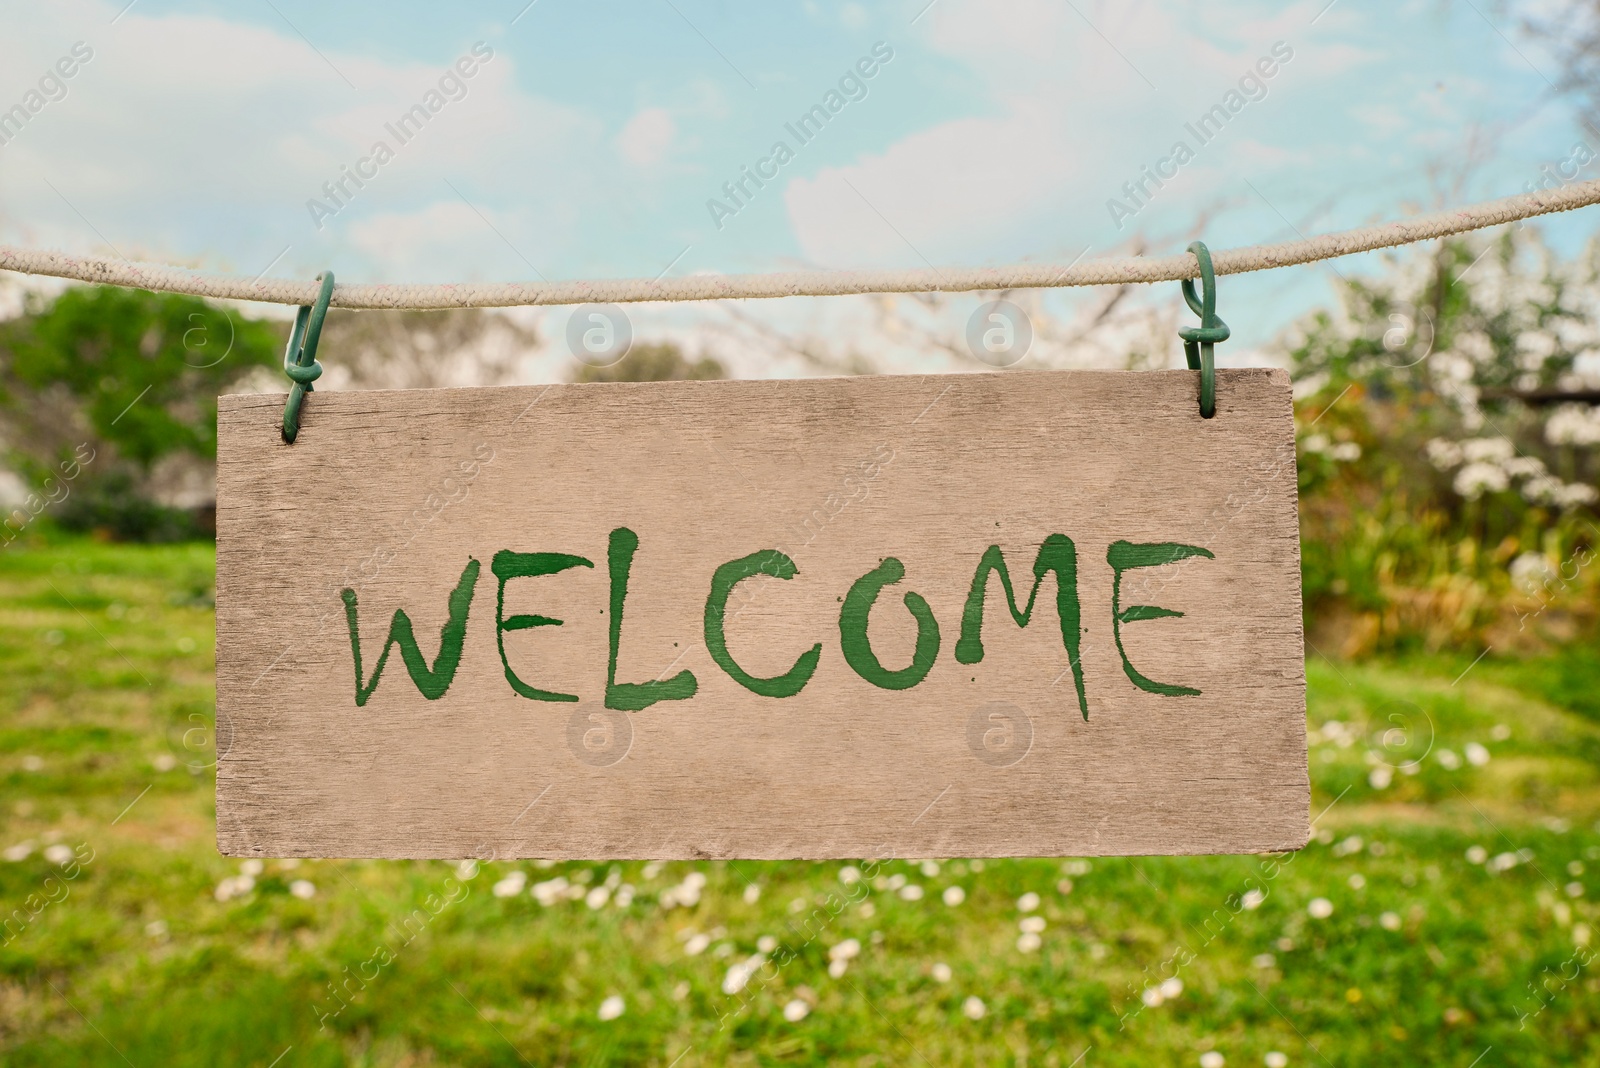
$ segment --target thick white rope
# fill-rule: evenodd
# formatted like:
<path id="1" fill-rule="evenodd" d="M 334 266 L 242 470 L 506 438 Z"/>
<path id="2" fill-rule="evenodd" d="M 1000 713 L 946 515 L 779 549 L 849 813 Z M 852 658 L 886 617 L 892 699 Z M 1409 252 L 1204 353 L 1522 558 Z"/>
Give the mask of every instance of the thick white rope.
<path id="1" fill-rule="evenodd" d="M 1071 265 L 1016 264 L 1003 267 L 854 271 L 813 271 L 742 275 L 697 275 L 669 278 L 547 282 L 423 284 L 336 284 L 331 305 L 359 309 L 427 309 L 700 300 L 936 291 L 955 292 L 1159 282 L 1197 277 L 1196 257 L 1186 253 L 1162 258 L 1128 257 L 1099 259 Z M 1545 214 L 1568 211 L 1600 202 L 1600 179 L 1481 203 L 1470 207 L 1296 241 L 1212 252 L 1216 274 L 1227 275 L 1311 262 L 1485 228 Z M 207 297 L 298 305 L 313 303 L 319 288 L 314 281 L 265 280 L 197 273 L 174 267 L 0 246 L 0 269 L 105 284 Z"/>

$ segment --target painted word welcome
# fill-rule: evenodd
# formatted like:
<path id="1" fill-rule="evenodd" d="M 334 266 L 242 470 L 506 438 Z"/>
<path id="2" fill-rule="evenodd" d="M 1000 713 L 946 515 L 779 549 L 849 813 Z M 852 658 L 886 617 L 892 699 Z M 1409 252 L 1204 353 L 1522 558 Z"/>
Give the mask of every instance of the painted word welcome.
<path id="1" fill-rule="evenodd" d="M 1001 547 L 990 544 L 979 562 L 962 613 L 953 659 L 964 666 L 982 662 L 984 607 L 990 575 L 997 575 L 1010 614 L 1018 627 L 1029 626 L 1045 576 L 1055 576 L 1056 615 L 1084 720 L 1090 718 L 1082 667 L 1077 553 L 1071 538 L 1055 533 L 1045 539 L 1032 563 L 1033 585 L 1021 609 Z M 441 629 L 438 653 L 430 666 L 422 652 L 406 609 L 397 608 L 369 679 L 364 680 L 356 590 L 342 590 L 355 674 L 355 704 L 364 706 L 377 687 L 392 650 L 398 646 L 407 673 L 423 697 L 437 701 L 448 692 L 461 661 L 469 615 L 479 582 L 481 561 L 470 558 L 448 598 L 448 619 Z M 940 627 L 926 599 L 914 592 L 905 592 L 902 601 L 916 623 L 915 651 L 908 666 L 891 670 L 880 661 L 868 637 L 868 616 L 885 588 L 901 583 L 906 572 L 899 558 L 888 557 L 849 586 L 838 617 L 839 644 L 847 665 L 864 681 L 884 690 L 907 690 L 924 680 L 937 660 L 941 644 Z M 789 581 L 799 572 L 794 560 L 777 549 L 766 549 L 726 562 L 714 571 L 704 609 L 704 644 L 714 662 L 738 684 L 758 696 L 781 699 L 799 695 L 816 671 L 824 649 L 820 641 L 799 655 L 788 672 L 760 678 L 741 668 L 729 651 L 725 631 L 730 596 L 741 582 L 762 575 Z M 688 668 L 663 681 L 618 682 L 617 667 L 630 574 L 640 538 L 631 530 L 621 526 L 610 532 L 607 556 L 610 590 L 609 656 L 603 702 L 608 709 L 640 711 L 660 702 L 690 699 L 699 691 L 696 676 Z M 1183 685 L 1153 681 L 1134 668 L 1120 638 L 1123 625 L 1139 621 L 1184 616 L 1183 612 L 1151 605 L 1120 606 L 1121 578 L 1128 571 L 1214 555 L 1203 547 L 1174 543 L 1133 543 L 1119 540 L 1111 545 L 1105 559 L 1113 574 L 1110 622 L 1124 673 L 1137 689 L 1166 696 L 1196 696 L 1202 691 Z M 506 682 L 517 695 L 538 701 L 577 702 L 580 696 L 538 688 L 519 677 L 506 657 L 505 633 L 562 624 L 562 620 L 537 614 L 504 615 L 508 583 L 596 565 L 588 558 L 567 553 L 499 551 L 493 555 L 491 570 L 496 585 L 495 636 Z"/>

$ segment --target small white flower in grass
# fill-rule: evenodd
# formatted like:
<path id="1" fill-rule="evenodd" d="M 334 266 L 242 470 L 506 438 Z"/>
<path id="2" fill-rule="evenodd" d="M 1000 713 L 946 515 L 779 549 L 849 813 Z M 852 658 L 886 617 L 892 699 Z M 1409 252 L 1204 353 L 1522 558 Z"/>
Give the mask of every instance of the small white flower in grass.
<path id="1" fill-rule="evenodd" d="M 848 966 L 848 961 L 843 959 L 835 959 L 830 962 L 828 969 L 828 973 L 832 978 L 837 979 L 843 977 L 847 970 Z"/>
<path id="2" fill-rule="evenodd" d="M 1379 920 L 1380 926 L 1389 931 L 1397 931 L 1401 929 L 1402 925 L 1402 920 L 1398 913 L 1391 911 L 1385 911 L 1380 915 Z"/>
<path id="3" fill-rule="evenodd" d="M 810 1006 L 804 1001 L 797 998 L 786 1003 L 782 1010 L 785 1020 L 792 1023 L 797 1023 L 804 1019 L 810 1012 Z"/>
<path id="4" fill-rule="evenodd" d="M 938 861 L 932 860 L 924 860 L 920 866 L 920 870 L 923 875 L 928 878 L 933 878 L 937 877 L 940 871 L 940 865 Z"/>
<path id="5" fill-rule="evenodd" d="M 170 753 L 162 753 L 155 756 L 152 761 L 152 765 L 157 772 L 165 772 L 170 771 L 177 766 L 177 759 Z"/>
<path id="6" fill-rule="evenodd" d="M 871 918 L 875 913 L 875 905 L 870 901 L 864 901 L 858 908 L 859 914 L 864 918 Z"/>
<path id="7" fill-rule="evenodd" d="M 948 906 L 953 907 L 958 906 L 965 901 L 966 894 L 963 888 L 959 886 L 950 886 L 945 889 L 942 894 L 942 900 Z"/>
<path id="8" fill-rule="evenodd" d="M 13 845 L 7 848 L 0 854 L 6 861 L 17 862 L 24 860 L 32 853 L 35 843 L 30 840 Z"/>
<path id="9" fill-rule="evenodd" d="M 527 877 L 523 871 L 514 871 L 495 883 L 492 888 L 492 895 L 498 898 L 507 898 L 515 896 L 521 893 L 526 885 Z"/>
<path id="10" fill-rule="evenodd" d="M 859 869 L 852 865 L 846 865 L 839 870 L 838 877 L 840 882 L 846 885 L 852 885 L 860 881 L 861 873 Z"/>
<path id="11" fill-rule="evenodd" d="M 1225 1057 L 1219 1052 L 1212 1050 L 1202 1054 L 1199 1060 L 1200 1068 L 1222 1068 L 1225 1064 Z"/>
<path id="12" fill-rule="evenodd" d="M 797 897 L 792 900 L 789 906 L 789 911 L 794 914 L 804 912 L 809 906 L 809 902 L 804 897 Z"/>
<path id="13" fill-rule="evenodd" d="M 1364 840 L 1359 836 L 1350 836 L 1335 845 L 1331 852 L 1336 856 L 1344 856 L 1359 853 L 1365 846 Z"/>
<path id="14" fill-rule="evenodd" d="M 620 908 L 627 908 L 632 902 L 636 893 L 635 889 L 629 884 L 624 883 L 617 890 L 613 899 L 616 906 Z"/>
<path id="15" fill-rule="evenodd" d="M 681 981 L 672 989 L 672 996 L 674 1000 L 682 1001 L 687 998 L 691 991 L 690 984 L 686 981 Z"/>
<path id="16" fill-rule="evenodd" d="M 1252 965 L 1259 970 L 1267 970 L 1276 967 L 1276 959 L 1274 955 L 1269 953 L 1256 954 L 1252 959 Z"/>
<path id="17" fill-rule="evenodd" d="M 475 878 L 478 871 L 478 861 L 470 859 L 465 859 L 458 863 L 455 870 L 458 879 L 465 881 Z"/>
<path id="18" fill-rule="evenodd" d="M 1364 876 L 1359 873 L 1354 873 L 1348 877 L 1348 883 L 1351 888 L 1358 890 L 1363 889 L 1366 884 Z"/>
<path id="19" fill-rule="evenodd" d="M 610 898 L 610 892 L 605 886 L 599 886 L 588 891 L 585 897 L 585 903 L 592 910 L 602 909 L 608 902 Z"/>
<path id="20" fill-rule="evenodd" d="M 759 900 L 761 893 L 760 885 L 754 884 L 747 885 L 743 892 L 743 899 L 745 903 L 753 905 Z"/>
<path id="21" fill-rule="evenodd" d="M 924 895 L 924 890 L 919 884 L 909 884 L 899 889 L 899 895 L 903 900 L 910 901 L 916 901 L 921 899 Z"/>
<path id="22" fill-rule="evenodd" d="M 1056 887 L 1059 894 L 1066 895 L 1071 893 L 1074 886 L 1073 881 L 1069 878 L 1063 878 L 1057 882 Z"/>
<path id="23" fill-rule="evenodd" d="M 1307 907 L 1307 914 L 1315 919 L 1325 919 L 1332 915 L 1334 908 L 1333 904 L 1326 898 L 1319 897 L 1311 900 Z"/>
<path id="24" fill-rule="evenodd" d="M 739 961 L 730 966 L 722 983 L 722 990 L 725 994 L 732 995 L 741 991 L 747 984 L 749 980 L 765 961 L 764 957 L 758 954 L 743 961 Z"/>
<path id="25" fill-rule="evenodd" d="M 1575 898 L 1583 896 L 1585 888 L 1583 883 L 1576 881 L 1572 881 L 1565 885 L 1565 891 L 1568 896 Z"/>
<path id="26" fill-rule="evenodd" d="M 162 920 L 155 920 L 145 925 L 145 932 L 149 937 L 156 938 L 165 938 L 168 934 L 168 926 L 166 922 Z"/>
<path id="27" fill-rule="evenodd" d="M 1022 932 L 1038 934 L 1043 932 L 1046 927 L 1046 921 L 1043 917 L 1037 916 L 1027 916 L 1020 921 L 1019 927 Z"/>
<path id="28" fill-rule="evenodd" d="M 1148 987 L 1141 994 L 1141 1000 L 1144 1005 L 1152 1008 L 1160 1006 L 1165 1000 L 1158 987 Z"/>
<path id="29" fill-rule="evenodd" d="M 1370 787 L 1379 790 L 1386 789 L 1392 784 L 1393 776 L 1393 770 L 1386 766 L 1380 766 L 1372 769 L 1367 778 Z"/>
<path id="30" fill-rule="evenodd" d="M 255 880 L 247 874 L 225 878 L 219 883 L 214 892 L 215 899 L 221 902 L 226 902 L 232 898 L 247 895 L 254 889 Z"/>
<path id="31" fill-rule="evenodd" d="M 685 945 L 685 952 L 690 956 L 698 955 L 703 952 L 710 946 L 711 940 L 709 936 L 703 933 L 696 933 L 689 938 Z"/>
<path id="32" fill-rule="evenodd" d="M 1438 751 L 1435 757 L 1441 765 L 1448 770 L 1456 770 L 1460 768 L 1461 764 L 1460 756 L 1451 749 L 1446 748 Z"/>
<path id="33" fill-rule="evenodd" d="M 940 983 L 946 983 L 950 982 L 953 976 L 952 970 L 945 962 L 938 962 L 933 964 L 930 971 L 933 979 Z"/>
<path id="34" fill-rule="evenodd" d="M 1505 741 L 1510 739 L 1511 735 L 1511 728 L 1505 724 L 1496 724 L 1491 730 L 1490 734 L 1492 739 L 1498 741 Z"/>
<path id="35" fill-rule="evenodd" d="M 1468 848 L 1465 855 L 1467 860 L 1473 864 L 1483 864 L 1488 858 L 1488 852 L 1482 845 L 1475 845 Z"/>
<path id="36" fill-rule="evenodd" d="M 975 1021 L 982 1019 L 986 1012 L 985 1004 L 981 999 L 975 996 L 968 996 L 962 1004 L 962 1012 L 969 1019 Z"/>
<path id="37" fill-rule="evenodd" d="M 25 771 L 36 772 L 43 770 L 44 765 L 43 759 L 35 755 L 27 755 L 22 758 L 22 765 Z"/>
<path id="38" fill-rule="evenodd" d="M 1254 910 L 1260 907 L 1264 902 L 1266 898 L 1266 893 L 1259 889 L 1253 889 L 1246 892 L 1241 898 L 1241 904 L 1244 909 L 1249 910 Z"/>
<path id="39" fill-rule="evenodd" d="M 1582 923 L 1578 923 L 1573 926 L 1572 933 L 1574 944 L 1580 947 L 1587 946 L 1590 941 L 1592 932 L 1588 924 Z"/>
<path id="40" fill-rule="evenodd" d="M 1163 981 L 1158 988 L 1163 997 L 1167 1000 L 1173 1000 L 1180 996 L 1185 988 L 1182 980 L 1174 976 Z"/>
<path id="41" fill-rule="evenodd" d="M 692 888 L 697 891 L 703 889 L 707 882 L 707 877 L 704 873 L 697 871 L 692 871 L 685 875 L 682 881 L 682 886 Z"/>
<path id="42" fill-rule="evenodd" d="M 1485 865 L 1487 870 L 1493 873 L 1499 873 L 1513 868 L 1518 862 L 1518 855 L 1508 852 L 1494 855 Z"/>
<path id="43" fill-rule="evenodd" d="M 1279 951 L 1287 953 L 1293 951 L 1295 947 L 1294 939 L 1287 937 L 1280 937 L 1275 944 Z"/>
<path id="44" fill-rule="evenodd" d="M 1287 1068 L 1289 1061 L 1288 1056 L 1280 1051 L 1270 1051 L 1265 1054 L 1264 1061 L 1266 1068 Z"/>
<path id="45" fill-rule="evenodd" d="M 898 891 L 907 884 L 907 878 L 904 874 L 898 873 L 889 877 L 886 884 L 889 891 Z"/>
<path id="46" fill-rule="evenodd" d="M 72 861 L 74 853 L 71 847 L 63 843 L 56 843 L 45 848 L 42 855 L 45 860 L 62 867 Z"/>
<path id="47" fill-rule="evenodd" d="M 611 995 L 603 1000 L 598 1011 L 598 1018 L 602 1021 L 609 1021 L 620 1017 L 625 1012 L 625 1001 L 620 995 Z"/>
<path id="48" fill-rule="evenodd" d="M 308 880 L 296 879 L 289 884 L 289 892 L 295 897 L 302 900 L 308 900 L 316 895 L 316 886 Z"/>
<path id="49" fill-rule="evenodd" d="M 1041 900 L 1038 894 L 1030 891 L 1022 895 L 1017 902 L 1017 908 L 1023 912 L 1031 912 L 1035 910 L 1039 907 Z"/>
<path id="50" fill-rule="evenodd" d="M 858 956 L 861 950 L 861 945 L 858 939 L 851 938 L 836 944 L 828 950 L 828 956 L 830 960 L 842 960 L 847 961 Z"/>
<path id="51" fill-rule="evenodd" d="M 1468 762 L 1473 766 L 1480 767 L 1487 765 L 1491 759 L 1491 754 L 1487 748 L 1476 742 L 1469 742 L 1464 747 L 1464 753 Z"/>
<path id="52" fill-rule="evenodd" d="M 770 954 L 778 947 L 778 941 L 774 936 L 764 935 L 757 940 L 757 947 L 760 952 L 764 954 Z"/>
<path id="53" fill-rule="evenodd" d="M 244 861 L 240 864 L 241 871 L 245 876 L 253 877 L 261 875 L 264 870 L 264 862 L 259 859 L 252 858 Z"/>
<path id="54" fill-rule="evenodd" d="M 662 862 L 653 861 L 645 864 L 641 871 L 641 878 L 646 881 L 653 880 L 660 872 L 662 868 Z"/>
<path id="55" fill-rule="evenodd" d="M 1030 953 L 1039 949 L 1042 944 L 1042 940 L 1038 934 L 1029 932 L 1019 935 L 1016 945 L 1019 951 L 1025 953 Z"/>
<path id="56" fill-rule="evenodd" d="M 1576 877 L 1584 874 L 1585 870 L 1585 866 L 1583 862 L 1579 860 L 1574 860 L 1569 862 L 1566 869 L 1569 875 Z"/>
<path id="57" fill-rule="evenodd" d="M 564 898 L 569 887 L 569 883 L 564 877 L 558 876 L 553 879 L 534 883 L 531 889 L 531 893 L 541 906 L 552 907 Z M 496 883 L 494 890 L 498 896 L 500 884 Z"/>

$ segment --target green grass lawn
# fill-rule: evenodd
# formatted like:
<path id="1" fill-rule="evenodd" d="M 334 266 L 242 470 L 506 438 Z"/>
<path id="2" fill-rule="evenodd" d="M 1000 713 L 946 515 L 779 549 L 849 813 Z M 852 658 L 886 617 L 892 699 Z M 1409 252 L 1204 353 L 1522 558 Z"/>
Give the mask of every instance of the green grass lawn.
<path id="1" fill-rule="evenodd" d="M 268 861 L 253 870 L 214 851 L 211 546 L 123 547 L 71 541 L 0 552 L 0 903 L 7 918 L 0 955 L 0 1061 L 7 1065 L 678 1064 L 1390 1065 L 1600 1065 L 1600 947 L 1593 901 L 1600 891 L 1600 728 L 1595 653 L 1529 663 L 1460 660 L 1309 665 L 1311 762 L 1317 840 L 1294 857 L 888 862 L 855 883 L 846 863 L 492 864 L 477 870 L 441 862 Z"/>

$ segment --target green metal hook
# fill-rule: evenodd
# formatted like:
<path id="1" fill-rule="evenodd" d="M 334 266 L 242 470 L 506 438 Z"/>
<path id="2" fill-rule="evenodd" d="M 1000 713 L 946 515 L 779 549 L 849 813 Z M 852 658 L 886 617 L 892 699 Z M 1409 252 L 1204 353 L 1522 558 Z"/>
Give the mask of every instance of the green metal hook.
<path id="1" fill-rule="evenodd" d="M 1197 297 L 1192 279 L 1183 279 L 1181 283 L 1184 297 L 1190 309 L 1202 318 L 1200 326 L 1181 328 L 1179 333 L 1184 342 L 1188 368 L 1201 371 L 1200 398 L 1200 412 L 1203 418 L 1212 418 L 1215 413 L 1215 371 L 1213 346 L 1231 337 L 1229 327 L 1216 315 L 1216 281 L 1210 253 L 1203 241 L 1189 244 L 1187 251 L 1194 254 L 1198 262 L 1202 285 L 1202 296 Z"/>
<path id="2" fill-rule="evenodd" d="M 323 367 L 315 358 L 321 331 L 335 283 L 333 271 L 326 271 L 317 276 L 322 286 L 313 306 L 299 306 L 285 355 L 285 372 L 292 384 L 284 412 L 282 433 L 285 444 L 293 444 L 297 438 L 305 395 L 313 390 L 313 382 L 321 376 Z"/>

